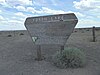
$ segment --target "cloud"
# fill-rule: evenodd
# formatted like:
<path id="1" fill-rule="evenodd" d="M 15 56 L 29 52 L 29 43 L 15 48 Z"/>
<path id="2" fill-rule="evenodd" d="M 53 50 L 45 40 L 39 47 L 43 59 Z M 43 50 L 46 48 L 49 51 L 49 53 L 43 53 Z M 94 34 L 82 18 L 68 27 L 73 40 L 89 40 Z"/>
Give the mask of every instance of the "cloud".
<path id="1" fill-rule="evenodd" d="M 0 0 L 0 3 L 5 3 L 5 0 Z"/>
<path id="2" fill-rule="evenodd" d="M 29 12 L 35 13 L 37 11 L 32 7 L 27 7 L 26 11 Z"/>
<path id="3" fill-rule="evenodd" d="M 19 11 L 30 12 L 34 14 L 35 13 L 39 13 L 40 11 L 35 9 L 34 7 L 26 7 L 26 8 L 23 6 L 17 6 L 13 8 L 17 9 Z"/>
<path id="4" fill-rule="evenodd" d="M 0 16 L 0 22 L 3 20 L 5 20 L 3 16 Z"/>
<path id="5" fill-rule="evenodd" d="M 36 11 L 34 7 L 26 7 L 26 8 L 23 6 L 17 6 L 13 8 L 17 9 L 19 11 L 29 12 L 33 13 L 37 12 Z"/>
<path id="6" fill-rule="evenodd" d="M 51 0 L 54 6 L 55 4 L 55 6 L 58 5 L 57 2 L 58 1 L 52 0 Z"/>
<path id="7" fill-rule="evenodd" d="M 19 21 L 15 20 L 12 20 L 8 21 L 2 21 L 0 24 L 0 30 L 26 30 L 25 26 L 24 25 L 24 24 Z"/>
<path id="8" fill-rule="evenodd" d="M 52 9 L 45 7 L 40 8 L 42 9 L 36 9 L 33 7 L 26 7 L 26 8 L 22 6 L 21 6 L 14 7 L 18 10 L 21 11 L 30 12 L 34 14 L 34 13 L 39 14 L 62 14 L 66 13 L 66 12 L 62 10 L 58 10 Z M 22 15 L 22 13 L 20 12 L 21 13 L 16 13 L 16 15 Z"/>
<path id="9" fill-rule="evenodd" d="M 52 9 L 45 7 L 43 7 L 39 10 L 37 10 L 33 8 L 30 8 L 31 11 L 29 12 L 40 14 L 61 14 L 66 13 L 66 12 L 62 10 L 58 10 Z"/>
<path id="10" fill-rule="evenodd" d="M 81 17 L 85 17 L 85 15 L 79 12 L 75 12 L 76 16 Z"/>
<path id="11" fill-rule="evenodd" d="M 64 2 L 60 0 L 33 0 L 33 5 L 37 6 L 46 7 L 58 6 L 62 6 L 67 3 L 64 3 L 67 1 Z"/>
<path id="12" fill-rule="evenodd" d="M 23 22 L 22 21 L 22 17 L 18 17 L 20 18 L 13 16 L 15 17 L 5 18 L 1 16 L 0 17 L 0 25 L 2 25 L 3 23 L 3 25 L 8 23 L 9 25 L 12 24 L 10 25 L 15 24 L 22 24 Z M 24 22 L 24 19 L 23 20 Z"/>
<path id="13" fill-rule="evenodd" d="M 32 1 L 30 0 L 6 0 L 6 1 L 8 4 L 16 6 L 17 5 L 32 5 Z"/>
<path id="14" fill-rule="evenodd" d="M 2 13 L 2 10 L 0 10 L 0 13 Z"/>
<path id="15" fill-rule="evenodd" d="M 15 6 L 17 7 L 13 7 L 20 11 L 25 11 L 26 10 L 24 6 Z"/>
<path id="16" fill-rule="evenodd" d="M 79 12 L 69 11 L 66 13 L 73 13 L 78 17 L 84 17 L 87 16 Z"/>
<path id="17" fill-rule="evenodd" d="M 14 16 L 11 20 L 11 18 L 8 18 L 4 20 L 0 20 L 0 30 L 26 30 L 25 26 L 24 25 L 24 19 L 20 18 L 19 19 L 15 17 Z M 13 18 L 14 18 L 15 19 L 13 19 Z M 17 21 L 17 19 L 18 19 L 18 20 Z"/>
<path id="18" fill-rule="evenodd" d="M 45 13 L 50 14 L 62 14 L 66 13 L 66 12 L 62 10 L 58 10 L 50 9 L 46 7 L 42 7 L 42 11 Z"/>
<path id="19" fill-rule="evenodd" d="M 77 9 L 83 10 L 87 10 L 98 9 L 100 4 L 100 1 L 98 0 L 83 0 L 79 1 L 80 2 L 76 1 L 72 2 L 74 3 L 74 7 Z"/>
<path id="20" fill-rule="evenodd" d="M 24 23 L 25 19 L 28 17 L 37 16 L 33 14 L 25 14 L 21 12 L 18 12 L 14 14 L 9 20 L 16 20 L 22 22 L 20 23 Z"/>
<path id="21" fill-rule="evenodd" d="M 99 15 L 96 17 L 100 19 L 100 15 Z"/>
<path id="22" fill-rule="evenodd" d="M 28 5 L 32 5 L 32 0 L 0 0 L 0 4 L 7 7 L 7 6 L 12 7 L 19 5 L 25 5 L 23 6 Z"/>
<path id="23" fill-rule="evenodd" d="M 0 5 L 2 5 L 2 7 L 7 7 L 11 8 L 11 6 L 6 3 L 6 0 L 0 0 Z"/>
<path id="24" fill-rule="evenodd" d="M 49 3 L 45 0 L 33 0 L 33 5 L 40 6 L 48 6 L 46 5 L 51 4 Z"/>
<path id="25" fill-rule="evenodd" d="M 52 9 L 45 7 L 43 7 L 39 10 L 35 10 L 34 8 L 34 12 L 40 14 L 62 14 L 71 13 L 75 13 L 77 15 L 75 16 L 81 17 L 85 17 L 85 15 L 79 12 L 69 11 L 58 10 Z"/>
<path id="26" fill-rule="evenodd" d="M 28 12 L 30 12 L 34 14 L 36 13 L 37 14 L 60 14 L 71 13 L 75 13 L 77 15 L 75 16 L 81 17 L 85 17 L 85 15 L 79 12 L 67 11 L 59 10 L 51 9 L 46 7 L 42 7 L 42 8 L 38 10 L 33 7 L 28 7 L 24 8 L 23 6 L 19 6 L 15 8 L 18 10 L 22 10 Z M 18 16 L 26 16 L 21 12 L 19 12 L 15 14 Z"/>
<path id="27" fill-rule="evenodd" d="M 15 13 L 15 15 L 20 17 L 24 17 L 27 16 L 22 13 L 22 12 L 19 12 Z"/>
<path id="28" fill-rule="evenodd" d="M 17 20 L 9 20 L 8 22 L 12 24 L 22 24 L 22 22 Z"/>
<path id="29" fill-rule="evenodd" d="M 85 27 L 83 28 L 90 27 L 94 27 L 92 26 L 100 27 L 100 21 L 89 19 L 81 19 L 80 21 L 79 19 L 77 26 L 76 24 L 76 28 Z"/>

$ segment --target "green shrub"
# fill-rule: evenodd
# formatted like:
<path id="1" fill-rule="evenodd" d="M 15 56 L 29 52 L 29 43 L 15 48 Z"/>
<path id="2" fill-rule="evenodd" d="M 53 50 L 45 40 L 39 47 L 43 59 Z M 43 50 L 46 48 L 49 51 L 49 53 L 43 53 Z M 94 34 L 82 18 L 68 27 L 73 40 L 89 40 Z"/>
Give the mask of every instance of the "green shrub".
<path id="1" fill-rule="evenodd" d="M 57 67 L 62 68 L 74 68 L 83 67 L 85 64 L 85 56 L 83 52 L 79 49 L 75 48 L 68 48 L 70 47 L 66 48 L 62 51 L 62 54 L 59 50 L 53 57 L 53 62 Z"/>

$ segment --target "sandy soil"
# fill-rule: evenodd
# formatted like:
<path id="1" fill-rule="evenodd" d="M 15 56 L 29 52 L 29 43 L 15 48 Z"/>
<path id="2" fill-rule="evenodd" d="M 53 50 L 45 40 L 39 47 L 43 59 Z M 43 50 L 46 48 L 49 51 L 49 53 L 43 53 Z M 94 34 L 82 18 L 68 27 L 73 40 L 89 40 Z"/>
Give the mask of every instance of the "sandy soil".
<path id="1" fill-rule="evenodd" d="M 71 68 L 65 69 L 60 69 L 56 67 L 50 61 L 49 62 L 51 56 L 58 50 L 59 50 L 59 46 L 50 46 L 52 47 L 47 46 L 43 46 L 42 49 L 42 55 L 47 59 L 40 61 L 33 60 L 36 58 L 36 46 L 34 46 L 31 39 L 28 35 L 23 35 L 14 37 L 7 37 L 1 36 L 0 39 L 0 75 L 100 75 L 100 31 L 96 31 L 96 42 L 91 42 L 92 38 L 92 34 L 91 31 L 79 31 L 72 33 L 72 34 L 68 40 L 66 44 L 66 46 L 76 47 L 79 48 L 84 51 L 84 52 L 86 56 L 87 62 L 86 66 L 82 68 L 72 69 Z M 48 58 L 49 60 L 47 60 Z"/>

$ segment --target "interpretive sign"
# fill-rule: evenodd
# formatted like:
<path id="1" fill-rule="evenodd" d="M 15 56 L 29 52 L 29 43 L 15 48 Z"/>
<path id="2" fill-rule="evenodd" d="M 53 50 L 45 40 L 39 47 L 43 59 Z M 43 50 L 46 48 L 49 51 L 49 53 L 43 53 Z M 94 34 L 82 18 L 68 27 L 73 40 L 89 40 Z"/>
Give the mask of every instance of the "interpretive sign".
<path id="1" fill-rule="evenodd" d="M 46 16 L 32 17 L 28 17 L 25 22 L 25 25 L 31 36 L 33 40 L 36 45 L 50 44 L 63 45 L 67 42 L 66 41 L 72 32 L 78 21 L 78 20 L 74 13 L 70 13 L 68 14 L 62 14 L 52 15 Z"/>
<path id="2" fill-rule="evenodd" d="M 68 14 L 64 14 L 50 15 L 46 16 L 32 17 L 28 17 L 25 22 L 25 25 L 30 34 L 35 45 L 37 45 L 37 60 L 42 60 L 41 50 L 41 46 L 44 45 L 60 45 L 61 47 L 61 54 L 63 49 L 64 49 L 64 44 L 65 46 L 66 41 L 72 32 L 78 21 L 78 20 L 74 13 L 70 13 Z"/>

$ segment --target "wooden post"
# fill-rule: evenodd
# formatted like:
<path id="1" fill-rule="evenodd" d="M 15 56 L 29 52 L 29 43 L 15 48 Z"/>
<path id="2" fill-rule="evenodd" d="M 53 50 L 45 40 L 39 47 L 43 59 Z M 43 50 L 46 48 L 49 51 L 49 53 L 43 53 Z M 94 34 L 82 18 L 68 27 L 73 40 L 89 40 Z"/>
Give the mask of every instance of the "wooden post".
<path id="1" fill-rule="evenodd" d="M 40 61 L 42 60 L 41 50 L 41 46 L 39 45 L 37 45 L 37 60 Z"/>
<path id="2" fill-rule="evenodd" d="M 64 46 L 61 46 L 60 54 L 61 53 L 62 54 L 63 49 L 64 51 Z"/>
<path id="3" fill-rule="evenodd" d="M 93 37 L 93 42 L 97 41 L 95 39 L 95 27 L 94 25 L 92 29 Z"/>

